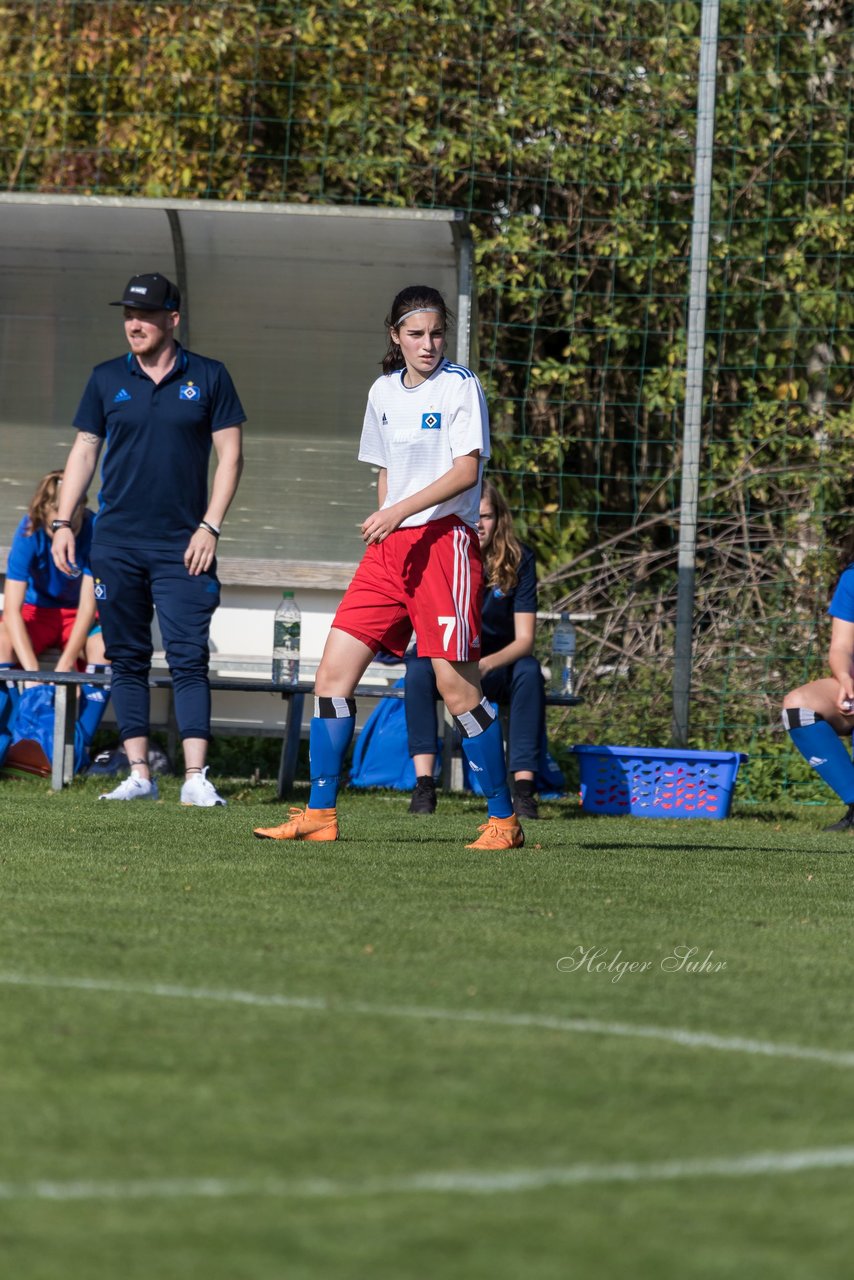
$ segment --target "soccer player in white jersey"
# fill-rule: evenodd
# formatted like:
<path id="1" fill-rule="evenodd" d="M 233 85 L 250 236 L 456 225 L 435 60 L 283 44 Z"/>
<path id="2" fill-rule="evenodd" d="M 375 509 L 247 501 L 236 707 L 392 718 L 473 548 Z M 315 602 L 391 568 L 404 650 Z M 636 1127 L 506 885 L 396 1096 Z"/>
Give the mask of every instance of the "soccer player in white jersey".
<path id="1" fill-rule="evenodd" d="M 488 412 L 480 383 L 471 371 L 444 358 L 448 313 L 440 292 L 418 284 L 398 293 L 386 322 L 389 340 L 381 377 L 370 388 L 358 458 L 378 468 L 378 508 L 361 525 L 366 552 L 334 618 L 315 680 L 315 709 L 310 728 L 311 790 L 307 809 L 291 809 L 289 820 L 276 827 L 255 829 L 259 838 L 325 841 L 338 839 L 337 796 L 342 762 L 354 734 L 356 709 L 354 692 L 369 663 L 381 648 L 402 657 L 415 629 L 420 656 L 433 660 L 438 690 L 462 734 L 463 749 L 487 799 L 488 817 L 471 849 L 497 850 L 522 846 L 525 840 L 510 797 L 500 726 L 490 703 L 483 697 L 479 677 L 482 568 L 477 530 L 483 463 L 489 455 Z"/>

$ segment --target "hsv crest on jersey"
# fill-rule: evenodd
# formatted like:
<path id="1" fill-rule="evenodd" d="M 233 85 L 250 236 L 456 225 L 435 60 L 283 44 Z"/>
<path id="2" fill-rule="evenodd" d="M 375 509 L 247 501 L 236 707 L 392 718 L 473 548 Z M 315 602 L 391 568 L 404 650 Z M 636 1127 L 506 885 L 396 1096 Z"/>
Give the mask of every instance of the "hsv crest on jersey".
<path id="1" fill-rule="evenodd" d="M 422 429 L 437 430 L 441 429 L 441 414 L 432 411 L 422 415 L 421 422 Z"/>
<path id="2" fill-rule="evenodd" d="M 199 389 L 194 383 L 190 382 L 181 386 L 179 392 L 179 397 L 181 400 L 192 401 L 198 399 L 200 395 Z"/>
<path id="3" fill-rule="evenodd" d="M 102 601 L 107 599 L 107 589 L 102 580 L 96 578 L 94 586 L 94 593 L 96 600 Z"/>

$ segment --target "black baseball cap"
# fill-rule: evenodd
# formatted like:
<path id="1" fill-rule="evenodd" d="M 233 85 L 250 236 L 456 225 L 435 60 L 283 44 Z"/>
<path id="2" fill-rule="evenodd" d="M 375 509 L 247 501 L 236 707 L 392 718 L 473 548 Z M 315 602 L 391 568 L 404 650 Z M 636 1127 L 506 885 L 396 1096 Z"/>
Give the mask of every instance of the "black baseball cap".
<path id="1" fill-rule="evenodd" d="M 163 310 L 176 311 L 180 310 L 180 290 L 160 273 L 136 274 L 128 281 L 121 300 L 109 304 L 115 306 L 132 307 L 145 310 Z"/>

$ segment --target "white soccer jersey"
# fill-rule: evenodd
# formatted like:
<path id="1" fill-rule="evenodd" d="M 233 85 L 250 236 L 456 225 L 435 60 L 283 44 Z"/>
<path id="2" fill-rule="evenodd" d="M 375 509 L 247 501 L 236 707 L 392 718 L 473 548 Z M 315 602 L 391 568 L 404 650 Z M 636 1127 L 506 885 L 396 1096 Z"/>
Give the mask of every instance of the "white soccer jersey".
<path id="1" fill-rule="evenodd" d="M 370 389 L 359 448 L 358 460 L 387 469 L 388 485 L 386 507 L 417 493 L 450 470 L 454 459 L 479 449 L 481 461 L 476 485 L 449 501 L 428 508 L 404 520 L 401 527 L 415 527 L 448 515 L 456 515 L 473 529 L 477 526 L 480 506 L 480 492 L 483 464 L 490 452 L 488 411 L 479 379 L 467 368 L 444 359 L 430 377 L 413 389 L 404 387 L 401 370 L 379 377 Z"/>

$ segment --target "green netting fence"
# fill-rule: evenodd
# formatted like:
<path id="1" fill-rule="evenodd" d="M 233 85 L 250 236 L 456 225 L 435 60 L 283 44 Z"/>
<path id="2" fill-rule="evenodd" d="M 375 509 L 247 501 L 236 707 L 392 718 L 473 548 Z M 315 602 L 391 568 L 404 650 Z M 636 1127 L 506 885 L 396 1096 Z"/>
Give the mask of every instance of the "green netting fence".
<path id="1" fill-rule="evenodd" d="M 496 443 L 493 469 L 539 557 L 547 601 L 579 614 L 581 710 L 554 731 L 579 740 L 665 744 L 669 735 L 701 7 L 683 0 L 399 0 L 316 0 L 312 3 L 14 3 L 0 3 L 0 151 L 8 190 L 240 200 L 314 201 L 461 209 L 474 227 L 477 262 L 477 367 L 489 392 Z M 779 734 L 777 708 L 783 691 L 822 670 L 827 637 L 824 609 L 849 532 L 854 497 L 852 387 L 851 25 L 843 0 L 725 0 L 720 10 L 691 707 L 691 745 L 747 749 L 752 755 L 745 794 L 766 800 L 787 783 L 796 798 L 820 795 Z"/>

